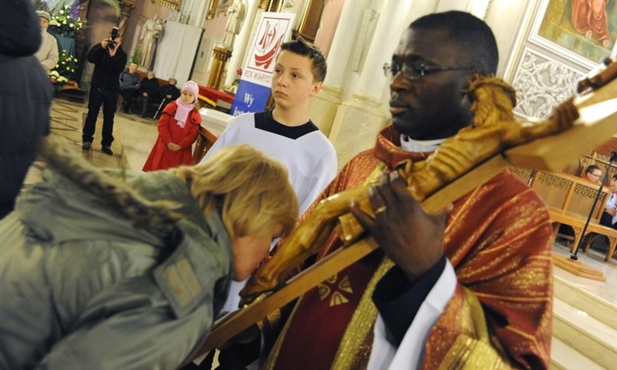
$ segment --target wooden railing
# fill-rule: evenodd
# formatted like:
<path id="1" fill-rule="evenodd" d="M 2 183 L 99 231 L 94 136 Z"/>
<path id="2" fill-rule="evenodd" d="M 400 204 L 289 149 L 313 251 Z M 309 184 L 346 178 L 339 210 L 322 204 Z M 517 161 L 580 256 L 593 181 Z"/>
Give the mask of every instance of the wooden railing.
<path id="1" fill-rule="evenodd" d="M 535 171 L 523 169 L 511 168 L 512 172 L 536 190 L 548 206 L 555 238 L 561 224 L 568 225 L 574 230 L 574 238 L 571 250 L 573 252 L 583 238 L 584 242 L 583 251 L 587 251 L 596 235 L 605 235 L 609 240 L 609 248 L 604 261 L 608 261 L 613 255 L 617 246 L 617 230 L 598 224 L 611 190 L 604 186 L 592 212 L 592 207 L 598 192 L 599 186 L 582 178 L 565 173 L 557 172 Z M 591 218 L 585 230 L 585 225 L 591 211 Z"/>

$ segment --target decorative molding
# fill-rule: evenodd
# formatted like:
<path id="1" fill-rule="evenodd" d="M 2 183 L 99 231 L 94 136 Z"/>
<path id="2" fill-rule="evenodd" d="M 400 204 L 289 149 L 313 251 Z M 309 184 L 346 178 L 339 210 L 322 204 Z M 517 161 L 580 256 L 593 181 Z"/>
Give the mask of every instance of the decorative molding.
<path id="1" fill-rule="evenodd" d="M 123 8 L 127 7 L 131 9 L 135 7 L 136 5 L 136 0 L 119 0 L 118 2 L 121 8 Z"/>
<path id="2" fill-rule="evenodd" d="M 597 188 L 599 185 L 595 188 L 588 186 L 587 186 L 580 184 L 576 184 L 574 189 L 574 193 L 581 195 L 585 197 L 594 199 L 596 196 L 598 191 Z M 605 200 L 607 195 L 608 194 L 604 192 L 603 191 L 598 199 L 598 203 L 601 204 L 605 204 Z M 592 183 L 591 183 L 590 185 L 596 185 Z"/>
<path id="3" fill-rule="evenodd" d="M 544 183 L 550 186 L 566 190 L 570 188 L 572 181 L 555 176 L 548 173 L 543 172 L 539 172 L 537 179 L 538 182 Z"/>
<path id="4" fill-rule="evenodd" d="M 383 101 L 380 99 L 365 95 L 357 94 L 352 94 L 352 98 L 353 103 L 361 109 L 378 109 L 383 105 Z"/>
<path id="5" fill-rule="evenodd" d="M 516 73 L 513 79 L 512 85 L 517 92 L 517 104 L 514 110 L 515 114 L 528 118 L 545 118 L 551 114 L 555 106 L 572 96 L 576 91 L 576 86 L 579 80 L 584 77 L 583 73 L 567 66 L 541 53 L 525 47 L 519 64 L 516 69 Z"/>
<path id="6" fill-rule="evenodd" d="M 529 180 L 532 175 L 533 170 L 528 168 L 516 167 L 508 167 L 509 171 L 521 179 L 525 179 L 525 182 L 529 181 Z"/>
<path id="7" fill-rule="evenodd" d="M 177 10 L 179 9 L 181 4 L 181 0 L 151 0 L 151 2 L 156 4 L 173 10 Z"/>

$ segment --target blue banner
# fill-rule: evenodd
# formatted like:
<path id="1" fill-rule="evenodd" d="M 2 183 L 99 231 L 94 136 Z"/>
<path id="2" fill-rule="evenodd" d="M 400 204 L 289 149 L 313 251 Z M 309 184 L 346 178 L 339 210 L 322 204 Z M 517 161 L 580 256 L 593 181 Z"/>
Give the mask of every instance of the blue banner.
<path id="1" fill-rule="evenodd" d="M 230 112 L 233 117 L 243 113 L 260 112 L 265 110 L 270 95 L 271 89 L 270 87 L 264 86 L 241 79 L 238 86 Z"/>

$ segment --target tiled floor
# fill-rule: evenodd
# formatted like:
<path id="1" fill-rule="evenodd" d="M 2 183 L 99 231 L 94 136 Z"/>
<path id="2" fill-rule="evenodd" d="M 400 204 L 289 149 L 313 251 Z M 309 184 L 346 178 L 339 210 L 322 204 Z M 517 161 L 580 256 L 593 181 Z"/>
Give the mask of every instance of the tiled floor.
<path id="1" fill-rule="evenodd" d="M 579 251 L 577 255 L 579 262 L 585 265 L 601 272 L 607 280 L 604 282 L 577 276 L 556 266 L 555 270 L 555 275 L 563 278 L 578 287 L 609 302 L 613 305 L 617 306 L 617 259 L 614 258 L 606 262 L 604 260 L 606 252 L 599 250 L 589 249 L 588 253 Z M 571 257 L 570 248 L 558 242 L 554 246 L 554 253 L 560 255 Z"/>
<path id="2" fill-rule="evenodd" d="M 102 167 L 119 167 L 140 170 L 155 142 L 157 137 L 156 120 L 141 118 L 137 115 L 132 115 L 116 112 L 113 133 L 115 139 L 111 147 L 115 155 L 111 156 L 101 153 L 102 110 L 98 117 L 94 139 L 91 151 L 83 151 L 81 152 L 97 166 Z M 65 137 L 70 143 L 75 145 L 76 150 L 81 151 L 81 131 L 87 110 L 84 104 L 75 103 L 60 99 L 56 99 L 52 104 L 51 117 L 51 123 L 52 133 Z"/>

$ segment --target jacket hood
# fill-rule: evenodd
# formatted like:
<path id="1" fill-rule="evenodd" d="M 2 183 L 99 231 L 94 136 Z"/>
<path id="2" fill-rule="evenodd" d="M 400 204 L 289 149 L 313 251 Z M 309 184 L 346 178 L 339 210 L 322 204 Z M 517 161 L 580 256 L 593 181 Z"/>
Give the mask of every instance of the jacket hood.
<path id="1" fill-rule="evenodd" d="M 43 174 L 44 181 L 33 186 L 16 205 L 16 211 L 20 213 L 23 220 L 28 227 L 30 237 L 48 243 L 60 243 L 73 240 L 85 240 L 134 241 L 164 248 L 168 236 L 138 226 L 131 220 L 119 212 L 109 199 L 102 199 L 82 188 L 66 177 L 56 171 L 53 167 L 48 167 Z M 130 171 L 108 170 L 107 175 L 113 177 L 121 177 L 145 198 L 151 200 L 168 200 L 182 206 L 176 210 L 184 219 L 202 229 L 208 229 L 207 223 L 200 209 L 188 189 L 187 185 L 171 174 L 164 171 L 159 171 L 145 174 Z"/>
<path id="2" fill-rule="evenodd" d="M 0 54 L 10 55 L 15 57 L 33 55 L 39 48 L 42 40 L 41 29 L 39 24 L 39 20 L 31 0 L 2 0 L 2 10 L 0 13 Z"/>

